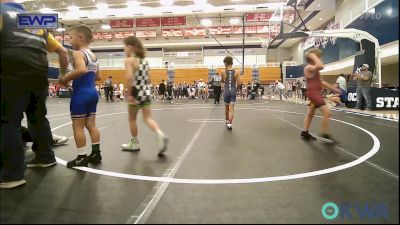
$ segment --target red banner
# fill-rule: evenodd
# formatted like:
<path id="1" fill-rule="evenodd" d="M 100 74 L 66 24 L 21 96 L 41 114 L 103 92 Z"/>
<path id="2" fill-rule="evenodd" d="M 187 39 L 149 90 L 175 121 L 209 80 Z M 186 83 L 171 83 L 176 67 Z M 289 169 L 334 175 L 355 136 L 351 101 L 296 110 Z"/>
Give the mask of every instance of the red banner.
<path id="1" fill-rule="evenodd" d="M 93 40 L 109 39 L 112 39 L 113 37 L 111 32 L 97 32 L 93 34 Z"/>
<path id="2" fill-rule="evenodd" d="M 124 19 L 122 20 L 110 20 L 110 24 L 111 28 L 133 28 L 134 23 L 133 19 Z"/>
<path id="3" fill-rule="evenodd" d="M 140 19 L 136 19 L 136 27 L 156 27 L 160 26 L 160 20 L 161 22 L 160 18 L 144 18 Z"/>
<path id="4" fill-rule="evenodd" d="M 112 39 L 112 33 L 110 32 L 102 32 L 101 35 L 102 39 Z"/>
<path id="5" fill-rule="evenodd" d="M 183 29 L 162 29 L 162 36 L 165 37 L 182 37 L 183 35 Z"/>
<path id="6" fill-rule="evenodd" d="M 122 31 L 116 31 L 114 34 L 114 38 L 117 39 L 121 39 L 126 38 L 124 36 L 124 32 Z"/>
<path id="7" fill-rule="evenodd" d="M 155 34 L 157 33 L 156 30 L 145 30 L 143 31 L 136 31 L 136 37 L 147 38 L 154 37 L 158 36 Z"/>
<path id="8" fill-rule="evenodd" d="M 230 26 L 224 26 L 220 28 L 221 30 L 221 34 L 231 34 L 232 32 L 232 27 Z"/>
<path id="9" fill-rule="evenodd" d="M 221 34 L 222 30 L 221 32 L 221 29 L 218 29 L 221 27 L 210 27 L 209 30 L 210 34 L 216 35 Z"/>
<path id="10" fill-rule="evenodd" d="M 247 13 L 246 16 L 246 22 L 265 22 L 269 21 L 272 16 L 272 13 Z"/>
<path id="11" fill-rule="evenodd" d="M 267 33 L 269 32 L 269 26 L 257 26 L 257 32 L 258 34 Z"/>
<path id="12" fill-rule="evenodd" d="M 180 17 L 165 17 L 161 18 L 161 25 L 164 26 L 181 26 L 186 25 L 186 17 L 184 16 Z"/>
<path id="13" fill-rule="evenodd" d="M 125 38 L 130 36 L 134 36 L 134 32 L 132 31 L 124 31 L 123 34 L 124 32 L 124 36 Z"/>
<path id="14" fill-rule="evenodd" d="M 132 31 L 117 31 L 115 32 L 114 33 L 114 38 L 118 39 L 122 39 L 130 36 L 134 36 L 134 32 Z"/>
<path id="15" fill-rule="evenodd" d="M 93 40 L 98 40 L 102 39 L 102 35 L 101 32 L 96 32 L 94 33 L 93 34 Z"/>
<path id="16" fill-rule="evenodd" d="M 243 32 L 243 31 L 242 27 L 238 26 L 234 27 L 232 27 L 232 34 L 242 34 Z"/>
<path id="17" fill-rule="evenodd" d="M 184 35 L 187 36 L 205 36 L 206 34 L 206 32 L 205 28 L 186 28 L 188 29 L 184 29 Z"/>
<path id="18" fill-rule="evenodd" d="M 253 34 L 257 33 L 257 26 L 248 26 L 246 27 L 245 28 L 245 33 L 248 34 Z"/>

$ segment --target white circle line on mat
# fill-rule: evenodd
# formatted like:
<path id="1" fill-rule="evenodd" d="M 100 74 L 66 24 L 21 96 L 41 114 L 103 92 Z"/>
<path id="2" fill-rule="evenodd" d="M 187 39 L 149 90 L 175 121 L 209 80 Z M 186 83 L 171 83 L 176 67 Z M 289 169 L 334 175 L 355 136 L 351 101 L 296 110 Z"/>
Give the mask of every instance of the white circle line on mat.
<path id="1" fill-rule="evenodd" d="M 240 184 L 261 183 L 277 181 L 282 181 L 298 179 L 317 176 L 336 172 L 356 166 L 366 161 L 377 153 L 380 148 L 380 141 L 373 133 L 359 126 L 343 121 L 331 118 L 330 120 L 342 123 L 356 128 L 368 134 L 373 140 L 373 146 L 371 150 L 364 155 L 353 161 L 337 166 L 325 169 L 314 171 L 289 175 L 266 177 L 235 179 L 196 179 L 174 178 L 150 176 L 138 175 L 115 172 L 96 169 L 85 167 L 76 167 L 75 169 L 91 173 L 108 176 L 120 178 L 138 180 L 159 182 L 163 182 L 185 184 L 202 184 L 206 185 L 227 184 Z M 306 114 L 295 112 L 255 108 L 236 108 L 239 110 L 261 110 L 293 114 Z M 181 108 L 175 108 L 157 109 L 157 111 L 166 110 L 188 109 L 211 108 L 215 107 L 183 107 Z M 114 113 L 98 115 L 97 118 L 121 114 L 125 114 L 128 112 L 120 112 Z M 72 123 L 70 122 L 58 126 L 52 129 L 53 132 Z M 66 161 L 57 157 L 56 158 L 57 162 L 63 165 L 66 165 Z"/>

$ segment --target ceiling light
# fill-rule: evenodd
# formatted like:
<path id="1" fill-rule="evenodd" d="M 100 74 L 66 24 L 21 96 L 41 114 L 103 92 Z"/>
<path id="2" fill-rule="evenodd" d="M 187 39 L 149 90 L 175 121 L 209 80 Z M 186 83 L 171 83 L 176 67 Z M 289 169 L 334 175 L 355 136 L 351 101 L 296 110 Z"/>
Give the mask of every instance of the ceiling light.
<path id="1" fill-rule="evenodd" d="M 99 3 L 95 6 L 100 10 L 107 10 L 108 9 L 108 5 L 105 3 Z"/>
<path id="2" fill-rule="evenodd" d="M 318 8 L 319 7 L 322 5 L 318 4 Z"/>
<path id="3" fill-rule="evenodd" d="M 231 26 L 232 25 L 236 25 L 240 23 L 240 19 L 236 18 L 231 18 L 230 21 Z"/>
<path id="4" fill-rule="evenodd" d="M 323 18 L 319 18 L 319 20 L 323 20 Z"/>
<path id="5" fill-rule="evenodd" d="M 112 29 L 111 28 L 109 24 L 108 24 L 104 24 L 100 27 L 104 30 Z"/>
<path id="6" fill-rule="evenodd" d="M 79 11 L 79 7 L 77 6 L 70 6 L 68 7 L 67 7 L 70 12 L 78 12 Z"/>
<path id="7" fill-rule="evenodd" d="M 138 1 L 134 0 L 130 0 L 128 1 L 127 2 L 127 6 L 130 7 L 135 7 L 140 6 L 140 3 Z"/>
<path id="8" fill-rule="evenodd" d="M 161 5 L 166 6 L 171 6 L 172 5 L 174 1 L 172 0 L 160 0 Z"/>
<path id="9" fill-rule="evenodd" d="M 388 12 L 386 12 L 388 16 L 392 16 L 393 11 L 391 7 L 386 11 Z"/>
<path id="10" fill-rule="evenodd" d="M 209 19 L 203 19 L 202 18 L 201 23 L 203 26 L 208 27 L 212 25 L 212 21 Z"/>
<path id="11" fill-rule="evenodd" d="M 194 0 L 195 4 L 200 5 L 206 4 L 207 2 L 207 0 Z"/>
<path id="12" fill-rule="evenodd" d="M 65 30 L 65 28 L 60 27 L 55 30 L 58 32 L 64 32 Z"/>
<path id="13" fill-rule="evenodd" d="M 40 8 L 40 12 L 46 14 L 44 13 L 49 13 L 53 12 L 53 10 L 49 8 L 45 7 L 41 9 Z"/>

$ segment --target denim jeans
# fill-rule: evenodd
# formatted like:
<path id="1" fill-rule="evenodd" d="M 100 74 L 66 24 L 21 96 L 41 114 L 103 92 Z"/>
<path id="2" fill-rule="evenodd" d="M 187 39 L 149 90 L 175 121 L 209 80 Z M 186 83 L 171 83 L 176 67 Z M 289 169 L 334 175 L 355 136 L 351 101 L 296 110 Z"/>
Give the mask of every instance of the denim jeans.
<path id="1" fill-rule="evenodd" d="M 371 87 L 357 87 L 356 94 L 357 92 L 357 103 L 356 107 L 357 109 L 361 109 L 362 107 L 362 100 L 365 99 L 367 109 L 371 109 L 372 108 L 371 91 Z"/>
<path id="2" fill-rule="evenodd" d="M 1 84 L 1 137 L 0 152 L 1 164 L 0 179 L 3 181 L 10 181 L 24 179 L 25 163 L 25 158 L 23 144 L 21 134 L 21 123 L 24 111 L 27 116 L 29 132 L 37 145 L 37 149 L 34 154 L 39 160 L 48 161 L 55 161 L 55 158 L 51 143 L 52 137 L 50 126 L 46 116 L 47 112 L 45 103 L 47 98 L 48 91 L 48 87 L 43 85 L 39 87 L 27 82 L 6 81 L 2 79 Z"/>
<path id="3" fill-rule="evenodd" d="M 282 100 L 282 95 L 287 99 L 288 98 L 286 94 L 284 89 L 277 89 L 279 90 L 280 100 Z"/>

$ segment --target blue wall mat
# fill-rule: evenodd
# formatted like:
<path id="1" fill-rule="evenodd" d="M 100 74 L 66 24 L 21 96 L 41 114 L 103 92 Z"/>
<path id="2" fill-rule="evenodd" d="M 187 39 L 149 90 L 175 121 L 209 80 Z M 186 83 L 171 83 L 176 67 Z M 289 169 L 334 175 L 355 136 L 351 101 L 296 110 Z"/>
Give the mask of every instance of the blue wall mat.
<path id="1" fill-rule="evenodd" d="M 299 78 L 303 77 L 303 75 L 304 67 L 302 66 L 287 66 L 286 69 L 286 78 Z"/>

